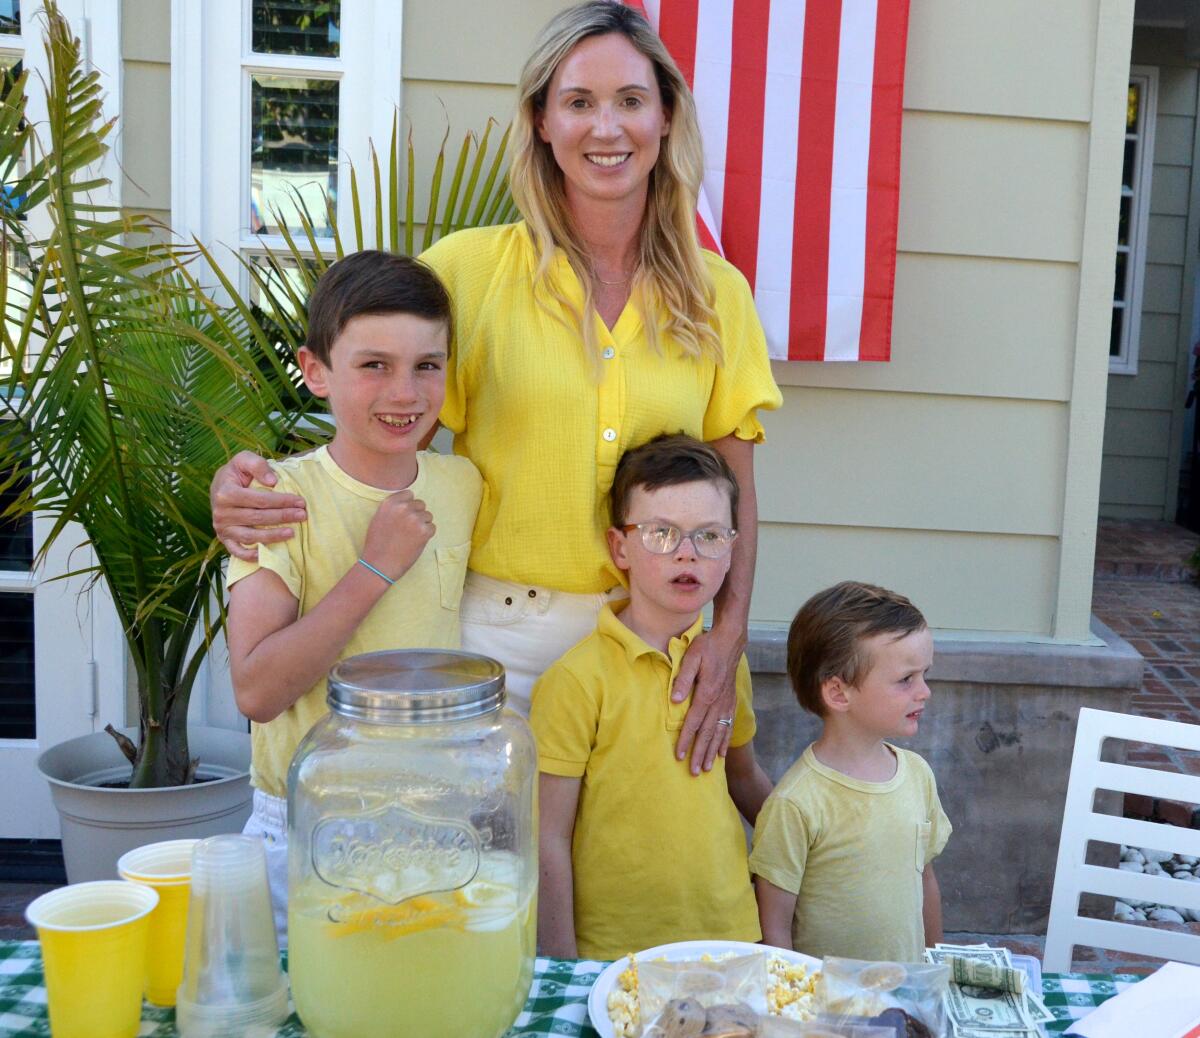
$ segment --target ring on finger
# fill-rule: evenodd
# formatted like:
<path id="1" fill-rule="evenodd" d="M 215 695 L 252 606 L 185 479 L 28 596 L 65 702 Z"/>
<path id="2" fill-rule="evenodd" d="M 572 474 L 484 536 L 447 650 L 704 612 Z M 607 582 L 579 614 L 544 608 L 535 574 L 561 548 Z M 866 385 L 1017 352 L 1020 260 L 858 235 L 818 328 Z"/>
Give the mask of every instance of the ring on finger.
<path id="1" fill-rule="evenodd" d="M 733 723 L 733 718 L 719 718 L 716 723 L 719 725 L 726 727 L 731 727 Z"/>

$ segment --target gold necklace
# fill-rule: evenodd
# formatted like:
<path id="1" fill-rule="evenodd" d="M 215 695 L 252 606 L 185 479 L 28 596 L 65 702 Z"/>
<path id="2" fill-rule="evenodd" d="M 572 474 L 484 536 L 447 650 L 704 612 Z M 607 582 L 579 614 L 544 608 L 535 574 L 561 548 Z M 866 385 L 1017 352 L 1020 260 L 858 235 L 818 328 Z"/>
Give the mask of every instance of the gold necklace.
<path id="1" fill-rule="evenodd" d="M 632 271 L 622 279 L 617 281 L 608 281 L 600 278 L 594 270 L 591 270 L 590 273 L 593 280 L 598 283 L 605 286 L 614 287 L 624 285 L 629 283 L 633 275 Z"/>

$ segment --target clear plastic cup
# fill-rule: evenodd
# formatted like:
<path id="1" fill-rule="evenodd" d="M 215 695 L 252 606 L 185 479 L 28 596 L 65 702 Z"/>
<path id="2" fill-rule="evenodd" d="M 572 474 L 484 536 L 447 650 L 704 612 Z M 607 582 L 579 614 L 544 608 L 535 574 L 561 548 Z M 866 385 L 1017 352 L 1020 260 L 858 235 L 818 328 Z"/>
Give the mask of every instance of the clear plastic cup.
<path id="1" fill-rule="evenodd" d="M 63 887 L 38 897 L 26 908 L 26 919 L 38 932 L 43 957 L 50 1027 L 53 1038 L 132 1038 L 140 1027 L 149 917 L 158 902 L 158 894 L 148 887 L 119 880 L 89 882 Z"/>
<path id="2" fill-rule="evenodd" d="M 240 835 L 219 835 L 198 842 L 193 851 L 184 971 L 176 1002 L 176 1024 L 183 1038 L 213 1038 L 217 1036 L 271 1033 L 287 1016 L 287 983 L 282 973 L 269 894 L 264 849 L 259 839 Z"/>
<path id="3" fill-rule="evenodd" d="M 145 991 L 147 1001 L 162 1006 L 173 1006 L 182 977 L 188 908 L 190 896 L 191 856 L 197 839 L 183 839 L 145 845 L 125 853 L 117 862 L 117 872 L 122 879 L 147 885 L 159 894 L 159 905 L 150 915 Z"/>

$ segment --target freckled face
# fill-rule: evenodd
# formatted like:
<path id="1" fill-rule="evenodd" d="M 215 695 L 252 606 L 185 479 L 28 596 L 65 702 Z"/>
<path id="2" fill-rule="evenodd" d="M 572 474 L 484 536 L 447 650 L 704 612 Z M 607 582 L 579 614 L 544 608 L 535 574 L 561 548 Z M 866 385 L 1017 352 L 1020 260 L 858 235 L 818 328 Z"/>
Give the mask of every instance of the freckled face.
<path id="1" fill-rule="evenodd" d="M 588 201 L 632 200 L 644 208 L 650 173 L 658 158 L 662 139 L 669 132 L 669 115 L 664 108 L 652 62 L 619 33 L 587 37 L 572 49 L 557 67 L 548 86 L 544 110 L 538 118 L 537 131 L 542 141 L 549 144 L 565 180 L 567 200 L 572 207 Z"/>
<path id="2" fill-rule="evenodd" d="M 698 555 L 690 537 L 682 539 L 673 552 L 657 554 L 645 549 L 639 530 L 626 531 L 609 530 L 610 549 L 616 565 L 629 573 L 632 600 L 652 608 L 661 615 L 691 619 L 717 594 L 729 569 L 731 556 L 713 559 Z M 729 526 L 733 523 L 728 488 L 711 481 L 703 480 L 653 489 L 638 486 L 631 492 L 627 513 L 628 523 L 656 521 L 690 531 L 709 526 Z"/>

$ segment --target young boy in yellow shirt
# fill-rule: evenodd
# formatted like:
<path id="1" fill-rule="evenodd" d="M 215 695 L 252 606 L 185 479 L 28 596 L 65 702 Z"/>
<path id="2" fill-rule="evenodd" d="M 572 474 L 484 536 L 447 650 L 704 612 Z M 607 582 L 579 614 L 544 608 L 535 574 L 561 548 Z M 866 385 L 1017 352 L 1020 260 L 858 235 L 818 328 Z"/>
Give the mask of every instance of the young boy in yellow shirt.
<path id="1" fill-rule="evenodd" d="M 418 446 L 435 425 L 445 393 L 451 301 L 432 269 L 406 256 L 364 250 L 338 261 L 321 277 L 309 302 L 309 335 L 297 358 L 308 389 L 327 400 L 337 426 L 333 441 L 315 451 L 274 464 L 277 492 L 303 495 L 308 515 L 291 540 L 258 546 L 258 562 L 230 561 L 228 639 L 235 696 L 240 710 L 251 720 L 254 810 L 244 832 L 264 837 L 277 929 L 285 935 L 287 858 L 286 821 L 287 770 L 298 743 L 326 712 L 326 675 L 335 661 L 358 653 L 401 647 L 458 648 L 460 639 L 458 607 L 483 481 L 466 458 L 425 453 Z"/>
<path id="2" fill-rule="evenodd" d="M 788 673 L 800 706 L 822 718 L 822 732 L 781 779 L 758 816 L 751 858 L 764 942 L 821 957 L 831 955 L 870 960 L 923 961 L 923 949 L 941 939 L 941 898 L 932 864 L 950 836 L 951 826 L 940 805 L 933 773 L 919 755 L 891 745 L 887 740 L 914 736 L 930 694 L 925 678 L 933 657 L 933 640 L 923 616 L 907 598 L 879 587 L 848 581 L 814 595 L 795 616 L 788 637 Z"/>
<path id="3" fill-rule="evenodd" d="M 719 722 L 732 727 L 729 754 L 697 777 L 672 751 L 689 703 L 671 703 L 671 685 L 685 650 L 702 629 L 701 611 L 719 590 L 729 568 L 738 493 L 735 476 L 715 449 L 688 436 L 662 436 L 628 453 L 620 460 L 611 493 L 612 525 L 606 533 L 612 560 L 628 576 L 630 601 L 603 608 L 595 631 L 557 661 L 534 686 L 530 719 L 538 743 L 540 775 L 540 870 L 538 944 L 543 955 L 607 959 L 665 942 L 692 939 L 758 940 L 760 935 L 739 810 L 752 823 L 771 785 L 755 759 L 751 742 L 755 728 L 746 658 L 738 666 L 736 714 Z"/>

